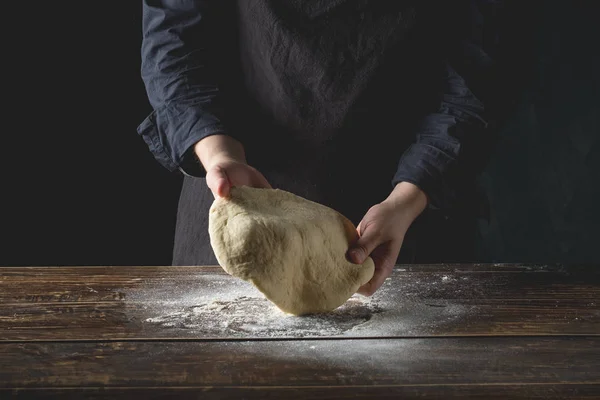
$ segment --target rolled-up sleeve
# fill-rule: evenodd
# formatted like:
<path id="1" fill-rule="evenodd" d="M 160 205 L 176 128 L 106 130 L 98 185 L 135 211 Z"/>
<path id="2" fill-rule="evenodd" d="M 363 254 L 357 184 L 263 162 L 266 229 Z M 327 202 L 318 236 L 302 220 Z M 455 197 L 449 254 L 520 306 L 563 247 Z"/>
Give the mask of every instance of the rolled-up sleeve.
<path id="1" fill-rule="evenodd" d="M 201 176 L 205 173 L 193 153 L 193 145 L 205 137 L 214 134 L 227 132 L 221 118 L 222 113 L 215 70 L 218 66 L 212 64 L 210 23 L 205 22 L 216 2 L 193 0 L 143 0 L 143 36 L 141 50 L 141 73 L 149 101 L 153 109 L 152 113 L 139 125 L 137 130 L 158 162 L 170 171 L 179 171 L 190 176 Z"/>
<path id="2" fill-rule="evenodd" d="M 425 40 L 424 59 L 427 64 L 421 71 L 426 71 L 422 96 L 428 96 L 427 107 L 413 133 L 416 141 L 403 153 L 391 185 L 404 181 L 415 184 L 427 194 L 430 208 L 446 210 L 453 208 L 460 199 L 464 188 L 483 168 L 490 152 L 495 123 L 494 105 L 499 97 L 497 82 L 497 67 L 492 57 L 495 37 L 483 36 L 482 24 L 486 23 L 485 36 L 491 33 L 492 18 L 497 18 L 500 5 L 498 1 L 472 1 L 468 2 L 448 2 L 454 9 L 448 13 L 436 13 L 443 16 L 444 21 L 437 20 L 436 30 L 449 32 L 446 37 Z M 456 9 L 458 3 L 464 6 Z"/>
<path id="3" fill-rule="evenodd" d="M 450 65 L 446 65 L 446 84 L 437 109 L 423 117 L 415 132 L 416 142 L 407 149 L 402 156 L 392 183 L 394 186 L 401 181 L 413 183 L 426 193 L 431 207 L 439 209 L 448 209 L 453 207 L 463 182 L 475 173 L 475 165 L 468 163 L 477 155 L 468 153 L 482 150 L 468 144 L 477 140 L 476 135 L 485 135 L 487 124 L 483 117 L 484 105 L 469 89 L 463 80 Z"/>

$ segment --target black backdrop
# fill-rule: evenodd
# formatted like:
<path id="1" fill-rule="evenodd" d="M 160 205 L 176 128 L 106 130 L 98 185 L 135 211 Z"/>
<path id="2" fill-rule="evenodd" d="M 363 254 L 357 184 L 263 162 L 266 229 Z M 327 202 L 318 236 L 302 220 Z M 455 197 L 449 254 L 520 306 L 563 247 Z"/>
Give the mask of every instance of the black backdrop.
<path id="1" fill-rule="evenodd" d="M 140 21 L 141 3 L 136 0 L 113 2 L 66 1 L 62 2 L 12 2 L 2 8 L 2 124 L 0 265 L 165 265 L 170 263 L 173 230 L 181 177 L 167 172 L 152 157 L 134 129 L 150 111 L 139 73 L 141 32 Z M 600 36 L 595 1 L 559 1 L 544 1 L 529 27 L 534 38 L 531 53 L 533 75 L 522 92 L 515 94 L 520 104 L 501 136 L 497 151 L 481 179 L 494 207 L 491 223 L 481 225 L 479 262 L 598 262 L 600 215 L 600 45 L 595 38 Z"/>
<path id="2" fill-rule="evenodd" d="M 7 80 L 11 93 L 11 107 L 5 118 L 3 137 L 10 136 L 10 146 L 3 146 L 4 160 L 3 175 L 9 183 L 4 199 L 8 204 L 2 208 L 7 215 L 2 224 L 2 234 L 8 239 L 2 245 L 0 265 L 169 265 L 176 206 L 181 178 L 166 171 L 154 161 L 135 128 L 151 110 L 140 77 L 141 1 L 124 0 L 116 2 L 65 1 L 61 2 L 20 2 L 1 11 L 10 28 L 4 39 L 10 51 L 4 51 L 3 64 L 10 64 L 11 73 Z M 6 119 L 10 120 L 12 127 L 7 129 Z"/>
<path id="3" fill-rule="evenodd" d="M 522 49 L 530 54 L 532 74 L 519 96 L 519 104 L 507 127 L 502 131 L 496 152 L 481 179 L 492 203 L 494 212 L 491 224 L 481 226 L 481 261 L 526 261 L 531 262 L 590 263 L 600 261 L 598 246 L 600 242 L 600 72 L 600 27 L 593 19 L 598 14 L 600 3 L 592 1 L 541 1 L 531 25 L 532 37 L 530 49 Z"/>

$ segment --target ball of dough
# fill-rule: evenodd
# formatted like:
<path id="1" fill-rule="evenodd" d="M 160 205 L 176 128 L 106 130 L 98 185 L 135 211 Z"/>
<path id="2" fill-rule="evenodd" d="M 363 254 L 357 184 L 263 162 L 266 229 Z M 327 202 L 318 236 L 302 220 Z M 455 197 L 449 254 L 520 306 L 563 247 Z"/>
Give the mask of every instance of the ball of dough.
<path id="1" fill-rule="evenodd" d="M 218 262 L 227 273 L 252 283 L 271 301 L 283 311 L 295 315 L 318 313 L 330 311 L 340 306 L 357 291 L 360 286 L 368 282 L 374 274 L 374 263 L 370 257 L 361 265 L 354 264 L 346 260 L 346 252 L 358 235 L 352 222 L 333 209 L 279 189 L 260 189 L 243 186 L 232 188 L 228 198 L 217 198 L 211 206 L 209 216 L 209 232 L 211 244 Z"/>

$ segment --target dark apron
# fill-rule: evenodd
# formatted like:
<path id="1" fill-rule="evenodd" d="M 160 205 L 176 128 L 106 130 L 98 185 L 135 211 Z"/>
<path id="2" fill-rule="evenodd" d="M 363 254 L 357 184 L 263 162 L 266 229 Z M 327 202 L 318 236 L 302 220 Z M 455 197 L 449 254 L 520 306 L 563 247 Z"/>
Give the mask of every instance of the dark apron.
<path id="1" fill-rule="evenodd" d="M 220 48 L 224 118 L 230 133 L 244 144 L 249 164 L 261 171 L 273 186 L 328 206 L 342 213 L 357 225 L 370 207 L 384 200 L 392 189 L 391 181 L 401 155 L 414 139 L 414 127 L 421 112 L 422 64 L 426 52 L 419 48 L 414 38 L 416 13 L 410 1 L 298 1 L 243 0 L 236 3 L 237 42 Z M 399 258 L 400 263 L 468 261 L 473 249 L 475 218 L 472 212 L 453 211 L 444 215 L 439 211 L 427 210 L 411 225 Z M 203 178 L 185 177 L 178 208 L 173 258 L 173 265 L 204 265 L 217 263 L 211 248 L 208 233 L 208 213 L 213 197 Z"/>

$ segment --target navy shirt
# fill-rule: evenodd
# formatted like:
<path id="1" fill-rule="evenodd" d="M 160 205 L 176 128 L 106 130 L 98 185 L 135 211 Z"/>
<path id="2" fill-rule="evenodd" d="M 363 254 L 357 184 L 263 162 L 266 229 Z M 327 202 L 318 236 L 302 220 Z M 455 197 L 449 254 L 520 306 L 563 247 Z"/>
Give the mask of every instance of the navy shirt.
<path id="1" fill-rule="evenodd" d="M 328 186 L 327 178 L 348 186 L 355 182 L 369 190 L 370 181 L 386 182 L 389 190 L 400 181 L 412 182 L 427 194 L 431 208 L 451 209 L 486 160 L 500 87 L 494 53 L 498 45 L 497 19 L 503 7 L 500 1 L 452 1 L 286 0 L 143 0 L 142 76 L 153 111 L 137 128 L 158 162 L 170 170 L 201 178 L 204 172 L 192 151 L 194 143 L 212 134 L 225 133 L 243 142 L 250 164 L 262 171 L 312 171 L 308 179 Z"/>

